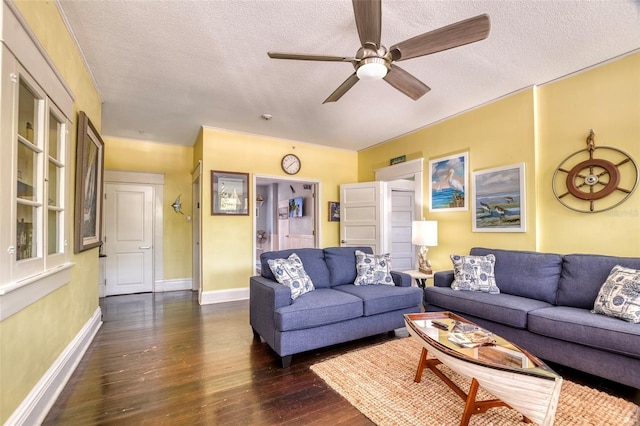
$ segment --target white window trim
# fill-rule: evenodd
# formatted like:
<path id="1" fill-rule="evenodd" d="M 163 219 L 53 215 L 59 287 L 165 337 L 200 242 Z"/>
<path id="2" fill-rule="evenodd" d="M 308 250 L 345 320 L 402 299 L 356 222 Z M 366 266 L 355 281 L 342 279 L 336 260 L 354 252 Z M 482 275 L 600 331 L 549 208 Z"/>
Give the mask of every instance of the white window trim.
<path id="1" fill-rule="evenodd" d="M 56 105 L 60 114 L 65 117 L 69 128 L 74 111 L 73 107 L 75 99 L 72 92 L 66 83 L 14 4 L 3 0 L 0 18 L 0 41 L 2 48 L 2 75 L 7 72 L 6 61 L 13 61 L 9 54 L 13 56 L 27 73 L 43 90 L 49 101 Z M 0 267 L 3 271 L 0 275 L 0 322 L 20 311 L 71 281 L 71 270 L 74 264 L 69 261 L 69 246 L 65 244 L 62 262 L 57 259 L 58 265 L 23 278 L 17 278 L 15 254 L 11 254 L 11 241 L 15 241 L 15 227 L 12 233 L 0 232 Z M 9 179 L 2 178 L 2 182 L 10 182 L 10 188 L 0 188 L 0 198 L 4 201 L 11 200 L 11 205 L 15 204 L 16 197 L 14 179 L 12 174 Z M 64 201 L 65 216 L 64 229 L 64 240 L 69 241 L 69 223 L 71 212 L 68 196 Z M 67 144 L 65 148 L 65 179 L 66 191 L 70 189 L 68 183 L 70 178 L 69 155 L 69 141 L 67 136 Z M 9 118 L 4 98 L 2 104 L 2 127 L 6 129 Z M 47 247 L 41 247 L 43 256 L 46 256 Z M 9 215 L 14 221 L 15 211 Z M 10 140 L 14 141 L 15 131 L 13 135 Z M 10 166 L 11 173 L 16 170 Z M 7 135 L 3 129 L 3 138 Z M 16 153 L 12 151 L 11 159 Z"/>

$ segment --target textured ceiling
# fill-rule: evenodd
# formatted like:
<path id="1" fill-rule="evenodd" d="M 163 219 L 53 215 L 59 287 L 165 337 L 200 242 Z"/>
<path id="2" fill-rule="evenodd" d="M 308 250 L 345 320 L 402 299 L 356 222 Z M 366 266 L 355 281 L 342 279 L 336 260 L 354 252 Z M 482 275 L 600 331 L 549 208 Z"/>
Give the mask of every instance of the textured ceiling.
<path id="1" fill-rule="evenodd" d="M 402 67 L 431 87 L 431 91 L 415 102 L 382 81 L 360 81 L 336 103 L 321 104 L 354 70 L 350 63 L 296 61 L 268 59 L 267 51 L 354 56 L 360 45 L 350 0 L 116 1 L 77 1 L 57 0 L 81 48 L 103 98 L 102 134 L 108 136 L 192 145 L 201 125 L 355 150 L 359 150 L 412 131 L 504 95 L 535 84 L 541 84 L 640 48 L 640 0 L 449 0 L 382 0 L 382 44 L 388 47 L 413 36 L 486 12 L 491 17 L 491 31 L 487 40 L 400 63 Z M 274 116 L 269 122 L 261 119 L 263 112 Z"/>

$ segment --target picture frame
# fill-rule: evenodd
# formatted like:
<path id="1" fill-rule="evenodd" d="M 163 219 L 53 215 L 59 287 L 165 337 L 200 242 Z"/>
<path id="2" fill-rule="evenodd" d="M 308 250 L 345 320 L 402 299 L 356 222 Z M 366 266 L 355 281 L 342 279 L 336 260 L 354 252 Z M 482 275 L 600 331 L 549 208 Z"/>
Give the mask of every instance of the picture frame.
<path id="1" fill-rule="evenodd" d="M 525 181 L 525 163 L 519 163 L 510 165 L 473 172 L 472 225 L 473 232 L 526 232 L 526 204 Z"/>
<path id="2" fill-rule="evenodd" d="M 79 253 L 102 245 L 102 201 L 104 197 L 104 142 L 93 124 L 85 112 L 80 111 L 78 115 L 78 127 L 76 153 L 75 207 L 74 253 Z"/>
<path id="3" fill-rule="evenodd" d="M 211 215 L 236 216 L 249 215 L 249 203 L 250 197 L 248 184 L 249 178 L 249 173 L 218 171 L 211 170 L 211 184 L 212 198 Z"/>
<path id="4" fill-rule="evenodd" d="M 289 216 L 289 210 L 288 206 L 284 206 L 286 207 L 279 207 L 278 210 L 278 219 L 281 220 L 288 220 Z"/>
<path id="5" fill-rule="evenodd" d="M 429 212 L 442 212 L 467 211 L 469 207 L 468 196 L 469 181 L 468 158 L 468 152 L 461 153 L 435 159 L 429 161 Z"/>
<path id="6" fill-rule="evenodd" d="M 328 221 L 331 222 L 339 222 L 340 220 L 340 202 L 330 201 L 328 203 Z"/>

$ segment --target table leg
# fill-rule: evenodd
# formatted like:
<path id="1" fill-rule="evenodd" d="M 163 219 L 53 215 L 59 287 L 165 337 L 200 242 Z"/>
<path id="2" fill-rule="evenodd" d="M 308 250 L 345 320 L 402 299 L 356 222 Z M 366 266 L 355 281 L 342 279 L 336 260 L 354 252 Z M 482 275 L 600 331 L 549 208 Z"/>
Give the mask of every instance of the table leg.
<path id="1" fill-rule="evenodd" d="M 422 348 L 422 349 L 419 362 L 414 380 L 414 382 L 419 383 L 420 383 L 423 370 L 426 368 L 427 354 L 428 352 L 426 348 Z"/>

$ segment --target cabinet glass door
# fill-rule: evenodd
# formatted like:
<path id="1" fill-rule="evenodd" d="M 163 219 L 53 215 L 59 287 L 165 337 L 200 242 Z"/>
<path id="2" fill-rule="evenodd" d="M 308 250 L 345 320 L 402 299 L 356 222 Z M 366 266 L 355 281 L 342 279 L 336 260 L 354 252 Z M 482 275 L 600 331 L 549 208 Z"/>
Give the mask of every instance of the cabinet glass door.
<path id="1" fill-rule="evenodd" d="M 40 239 L 41 225 L 40 217 L 41 201 L 41 188 L 39 184 L 41 173 L 40 160 L 42 153 L 40 131 L 41 121 L 40 117 L 44 101 L 41 97 L 38 97 L 21 78 L 18 95 L 17 152 L 17 227 L 16 244 L 17 260 L 21 260 L 38 257 L 38 248 L 37 243 Z"/>

